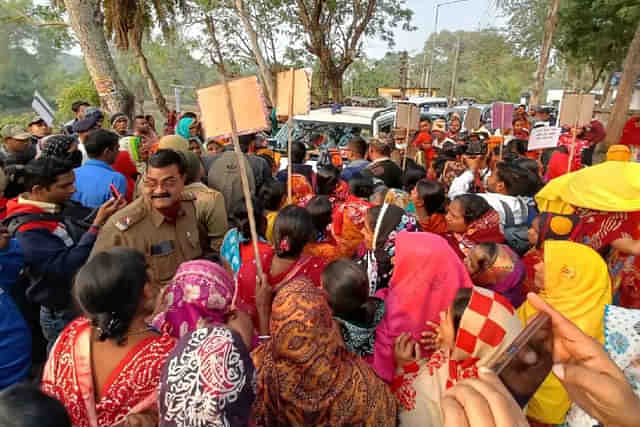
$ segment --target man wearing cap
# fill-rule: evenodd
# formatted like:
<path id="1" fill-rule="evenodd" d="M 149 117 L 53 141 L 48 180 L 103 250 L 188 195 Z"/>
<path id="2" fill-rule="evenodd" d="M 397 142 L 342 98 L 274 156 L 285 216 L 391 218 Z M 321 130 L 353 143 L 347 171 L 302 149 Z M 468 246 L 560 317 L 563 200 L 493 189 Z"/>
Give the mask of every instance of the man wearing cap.
<path id="1" fill-rule="evenodd" d="M 2 128 L 3 145 L 0 149 L 0 159 L 4 162 L 9 156 L 13 154 L 26 152 L 32 146 L 31 139 L 32 135 L 19 125 L 7 125 Z"/>
<path id="2" fill-rule="evenodd" d="M 71 108 L 73 112 L 75 117 L 64 125 L 64 129 L 65 133 L 69 135 L 73 134 L 73 126 L 76 122 L 81 120 L 85 117 L 85 113 L 86 109 L 90 106 L 88 102 L 81 100 L 72 103 Z"/>
<path id="3" fill-rule="evenodd" d="M 104 114 L 98 109 L 91 107 L 86 110 L 84 118 L 76 122 L 73 126 L 73 133 L 77 135 L 78 141 L 78 148 L 82 154 L 82 163 L 86 162 L 88 158 L 87 152 L 84 144 L 90 132 L 101 127 L 102 122 L 104 118 Z"/>
<path id="4" fill-rule="evenodd" d="M 32 142 L 36 143 L 41 139 L 51 134 L 51 129 L 43 118 L 37 115 L 28 123 L 28 130 L 32 137 Z"/>
<path id="5" fill-rule="evenodd" d="M 129 118 L 125 114 L 121 112 L 117 112 L 112 115 L 110 120 L 113 131 L 118 134 L 119 137 L 125 137 L 129 135 Z"/>

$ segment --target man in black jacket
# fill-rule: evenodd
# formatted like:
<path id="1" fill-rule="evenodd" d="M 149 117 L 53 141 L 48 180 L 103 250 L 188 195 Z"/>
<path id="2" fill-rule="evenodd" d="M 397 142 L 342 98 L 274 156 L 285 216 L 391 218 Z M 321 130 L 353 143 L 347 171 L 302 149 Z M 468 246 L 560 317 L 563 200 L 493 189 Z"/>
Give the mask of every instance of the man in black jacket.
<path id="1" fill-rule="evenodd" d="M 75 191 L 73 165 L 54 157 L 43 157 L 32 161 L 25 168 L 25 185 L 27 192 L 8 202 L 5 223 L 17 239 L 25 254 L 24 260 L 30 282 L 26 292 L 28 299 L 41 306 L 40 323 L 45 337 L 51 346 L 61 331 L 76 316 L 71 307 L 71 287 L 73 278 L 78 269 L 85 264 L 93 247 L 100 228 L 112 214 L 126 203 L 122 198 L 109 200 L 99 208 L 94 221 L 87 229 L 77 223 L 73 223 L 66 217 L 60 213 L 62 205 L 69 200 Z"/>
<path id="2" fill-rule="evenodd" d="M 386 187 L 391 188 L 401 189 L 403 173 L 401 168 L 394 162 L 390 158 L 392 150 L 392 145 L 381 139 L 374 138 L 370 141 L 368 154 L 371 162 L 366 168 L 374 177 L 383 182 Z"/>

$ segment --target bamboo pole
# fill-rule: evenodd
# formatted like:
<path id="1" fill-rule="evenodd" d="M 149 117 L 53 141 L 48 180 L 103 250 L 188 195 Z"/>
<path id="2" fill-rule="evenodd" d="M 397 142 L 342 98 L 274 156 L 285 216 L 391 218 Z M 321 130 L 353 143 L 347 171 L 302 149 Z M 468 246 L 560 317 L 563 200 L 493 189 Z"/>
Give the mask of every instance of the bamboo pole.
<path id="1" fill-rule="evenodd" d="M 408 126 L 406 130 L 405 142 L 406 146 L 404 151 L 404 155 L 402 165 L 403 172 L 404 171 L 406 170 L 407 157 L 409 148 L 409 131 L 410 133 L 409 126 Z"/>
<path id="2" fill-rule="evenodd" d="M 225 91 L 226 104 L 232 128 L 232 139 L 235 152 L 237 156 L 239 166 L 244 197 L 249 221 L 251 236 L 255 257 L 257 272 L 263 283 L 265 284 L 258 243 L 258 238 L 253 206 L 252 199 L 244 156 L 239 145 L 238 132 L 232 101 L 230 87 L 227 79 L 221 51 L 219 43 L 215 35 L 215 30 L 213 27 L 211 33 L 218 59 L 217 67 L 220 72 L 222 81 Z"/>
<path id="3" fill-rule="evenodd" d="M 570 130 L 572 134 L 572 140 L 571 144 L 569 148 L 570 152 L 569 153 L 569 159 L 567 173 L 570 173 L 574 155 L 575 150 L 576 134 L 578 132 L 573 129 L 577 129 L 581 111 L 583 96 L 583 92 L 579 92 L 578 105 L 576 112 L 576 117 L 573 126 Z"/>
<path id="4" fill-rule="evenodd" d="M 287 149 L 288 155 L 287 191 L 288 197 L 288 204 L 293 204 L 292 179 L 292 147 L 293 125 L 294 94 L 295 86 L 295 72 L 294 68 L 290 68 L 291 78 L 291 84 L 289 96 L 288 126 L 288 145 Z"/>
<path id="5" fill-rule="evenodd" d="M 504 135 L 505 130 L 504 127 L 504 115 L 505 105 L 506 104 L 502 103 L 501 118 L 501 124 L 500 122 L 502 136 L 502 140 L 500 143 L 499 158 L 501 162 L 503 159 L 503 151 L 505 138 Z"/>

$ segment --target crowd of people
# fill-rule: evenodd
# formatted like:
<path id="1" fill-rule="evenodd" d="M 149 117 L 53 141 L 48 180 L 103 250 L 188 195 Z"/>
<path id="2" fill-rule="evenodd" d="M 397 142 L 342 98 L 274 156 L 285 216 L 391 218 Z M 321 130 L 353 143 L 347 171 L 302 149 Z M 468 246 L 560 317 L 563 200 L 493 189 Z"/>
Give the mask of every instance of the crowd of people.
<path id="1" fill-rule="evenodd" d="M 548 125 L 548 112 L 541 110 L 533 117 L 520 105 L 509 130 L 496 137 L 485 127 L 463 131 L 460 117 L 423 121 L 415 135 L 402 130 L 367 140 L 354 135 L 343 150 L 346 162 L 326 155 L 316 166 L 307 162 L 314 148 L 299 140 L 292 143 L 289 169 L 280 167 L 280 154 L 269 148 L 263 134 L 240 135 L 241 156 L 227 139 L 206 139 L 197 113 L 173 114 L 159 133 L 152 116 L 107 115 L 82 100 L 73 104 L 74 119 L 55 132 L 38 116 L 24 129 L 14 124 L 2 128 L 0 188 L 0 424 L 4 426 L 401 426 L 636 426 L 640 417 L 640 167 L 632 159 L 640 122 L 631 120 L 622 141 L 601 155 L 605 128 L 596 120 L 582 128 L 567 129 L 556 148 L 536 152 L 526 149 L 531 128 Z M 548 315 L 543 346 L 524 345 L 515 356 L 518 367 L 496 375 L 494 364 L 540 313 Z M 252 209 L 247 208 L 241 175 L 241 161 L 247 172 Z"/>

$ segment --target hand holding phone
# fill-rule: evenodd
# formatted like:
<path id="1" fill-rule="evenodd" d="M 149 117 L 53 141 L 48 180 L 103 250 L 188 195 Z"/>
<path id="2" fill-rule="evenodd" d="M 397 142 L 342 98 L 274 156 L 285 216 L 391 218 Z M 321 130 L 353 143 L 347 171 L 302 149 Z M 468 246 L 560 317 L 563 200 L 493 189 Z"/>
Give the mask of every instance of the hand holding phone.
<path id="1" fill-rule="evenodd" d="M 547 313 L 539 313 L 522 331 L 510 345 L 489 364 L 491 368 L 500 378 L 521 407 L 525 406 L 549 374 L 553 366 L 553 339 L 551 331 L 551 319 Z"/>
<path id="2" fill-rule="evenodd" d="M 110 184 L 109 188 L 112 195 L 115 199 L 118 199 L 121 195 L 121 194 L 115 186 L 114 184 Z"/>

